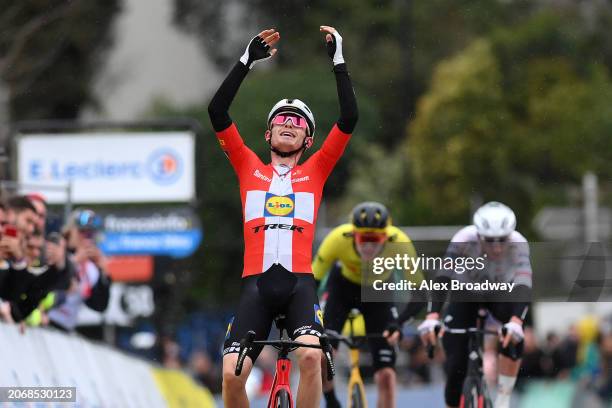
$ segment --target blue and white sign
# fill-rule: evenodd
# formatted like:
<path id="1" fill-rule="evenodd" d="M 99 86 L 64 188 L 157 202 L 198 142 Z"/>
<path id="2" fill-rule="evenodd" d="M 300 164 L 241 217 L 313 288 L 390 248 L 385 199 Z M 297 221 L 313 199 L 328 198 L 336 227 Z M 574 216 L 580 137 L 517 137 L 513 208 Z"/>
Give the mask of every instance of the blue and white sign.
<path id="1" fill-rule="evenodd" d="M 192 255 L 199 246 L 202 240 L 202 234 L 197 217 L 189 208 L 178 208 L 155 211 L 148 210 L 143 215 L 143 210 L 136 212 L 127 211 L 102 214 L 103 218 L 104 232 L 100 235 L 99 244 L 102 251 L 107 255 L 162 255 L 183 258 Z"/>
<path id="2" fill-rule="evenodd" d="M 77 203 L 173 202 L 191 201 L 195 194 L 194 147 L 194 135 L 189 132 L 159 132 L 91 133 L 68 135 L 52 135 L 34 134 L 22 135 L 17 138 L 18 180 L 22 184 L 67 186 L 70 182 L 72 186 L 72 202 Z M 61 191 L 44 191 L 49 203 L 64 203 L 67 195 Z"/>

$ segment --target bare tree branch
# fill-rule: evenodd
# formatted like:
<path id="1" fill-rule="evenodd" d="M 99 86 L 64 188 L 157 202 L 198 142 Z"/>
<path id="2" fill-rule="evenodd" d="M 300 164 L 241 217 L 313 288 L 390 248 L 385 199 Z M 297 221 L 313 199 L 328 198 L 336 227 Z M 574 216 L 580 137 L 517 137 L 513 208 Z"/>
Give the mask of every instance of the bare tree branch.
<path id="1" fill-rule="evenodd" d="M 19 13 L 23 7 L 24 2 L 20 1 L 16 1 L 18 2 L 13 2 L 12 6 L 4 10 L 0 16 L 0 27 L 6 27 L 10 25 L 9 22 L 15 19 L 15 18 Z M 3 30 L 0 34 L 0 40 L 3 40 L 5 38 L 10 38 L 10 35 L 8 34 L 9 30 Z"/>
<path id="2" fill-rule="evenodd" d="M 55 9 L 50 13 L 42 14 L 34 18 L 20 28 L 15 37 L 9 50 L 4 58 L 0 59 L 0 75 L 4 76 L 20 55 L 30 38 L 46 26 L 55 21 L 67 15 L 74 5 L 78 3 L 78 0 L 69 0 L 62 6 Z"/>
<path id="3" fill-rule="evenodd" d="M 19 96 L 27 91 L 47 68 L 57 61 L 59 56 L 61 55 L 61 51 L 65 45 L 65 41 L 59 41 L 56 45 L 43 55 L 36 58 L 36 64 L 28 66 L 29 70 L 26 72 L 21 72 L 13 77 L 7 75 L 6 79 L 12 83 L 11 88 L 11 93 L 13 97 Z M 19 82 L 17 76 L 25 77 L 26 80 Z"/>

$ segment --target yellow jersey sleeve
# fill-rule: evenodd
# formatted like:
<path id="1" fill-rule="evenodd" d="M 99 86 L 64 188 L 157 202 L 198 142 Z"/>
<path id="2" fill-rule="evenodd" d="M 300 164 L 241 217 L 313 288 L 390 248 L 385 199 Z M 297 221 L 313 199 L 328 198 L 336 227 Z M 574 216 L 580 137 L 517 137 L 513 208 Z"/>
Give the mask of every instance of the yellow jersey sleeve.
<path id="1" fill-rule="evenodd" d="M 342 256 L 343 244 L 345 239 L 345 233 L 351 229 L 347 227 L 347 223 L 333 229 L 325 238 L 322 242 L 313 258 L 312 267 L 314 278 L 319 281 L 323 279 L 329 272 L 334 264 Z"/>

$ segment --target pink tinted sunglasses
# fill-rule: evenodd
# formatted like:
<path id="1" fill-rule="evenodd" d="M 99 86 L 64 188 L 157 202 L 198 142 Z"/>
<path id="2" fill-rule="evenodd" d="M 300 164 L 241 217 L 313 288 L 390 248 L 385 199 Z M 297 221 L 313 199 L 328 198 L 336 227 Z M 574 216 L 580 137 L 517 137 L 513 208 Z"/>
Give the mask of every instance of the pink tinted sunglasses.
<path id="1" fill-rule="evenodd" d="M 303 117 L 292 114 L 278 114 L 271 120 L 271 125 L 283 125 L 287 123 L 287 121 L 291 121 L 292 125 L 295 127 L 301 128 L 307 130 L 308 126 L 306 121 Z"/>

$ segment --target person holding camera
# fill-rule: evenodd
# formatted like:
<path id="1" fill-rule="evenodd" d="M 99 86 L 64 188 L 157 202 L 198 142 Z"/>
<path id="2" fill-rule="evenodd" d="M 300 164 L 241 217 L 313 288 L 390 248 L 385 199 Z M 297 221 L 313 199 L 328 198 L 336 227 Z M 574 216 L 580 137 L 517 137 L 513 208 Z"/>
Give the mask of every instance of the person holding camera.
<path id="1" fill-rule="evenodd" d="M 51 325 L 63 331 L 72 331 L 76 328 L 79 309 L 84 305 L 98 312 L 103 312 L 107 307 L 110 294 L 110 278 L 106 272 L 105 260 L 95 241 L 101 227 L 101 219 L 91 210 L 85 209 L 75 211 L 69 220 L 64 232 L 65 244 L 72 255 L 69 261 L 73 264 L 74 272 L 67 290 L 56 292 L 56 302 L 57 306 L 50 310 L 48 314 Z"/>
<path id="2" fill-rule="evenodd" d="M 20 322 L 28 317 L 38 306 L 48 293 L 55 289 L 64 287 L 72 272 L 71 264 L 66 261 L 66 246 L 59 235 L 53 240 L 47 239 L 47 243 L 43 245 L 42 232 L 39 227 L 44 224 L 46 213 L 39 214 L 37 208 L 27 196 L 16 196 L 11 198 L 0 209 L 0 224 L 2 225 L 0 241 L 0 299 L 0 319 L 10 322 Z M 41 261 L 41 255 L 44 250 L 45 260 Z"/>

